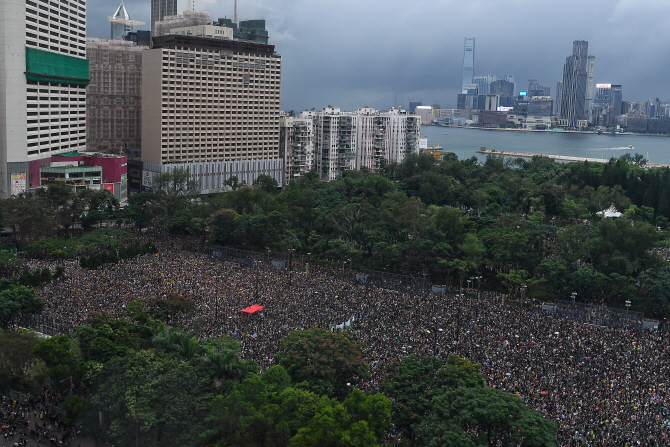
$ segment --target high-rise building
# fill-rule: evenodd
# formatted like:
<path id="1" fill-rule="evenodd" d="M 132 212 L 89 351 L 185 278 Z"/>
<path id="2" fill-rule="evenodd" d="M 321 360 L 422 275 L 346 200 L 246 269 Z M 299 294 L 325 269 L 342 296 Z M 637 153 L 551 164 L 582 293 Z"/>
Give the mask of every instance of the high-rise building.
<path id="1" fill-rule="evenodd" d="M 152 36 L 155 36 L 155 22 L 164 20 L 166 16 L 177 16 L 177 0 L 151 0 L 151 32 Z"/>
<path id="2" fill-rule="evenodd" d="M 86 59 L 86 0 L 52 0 L 48 3 L 19 0 L 1 0 L 0 5 L 0 198 L 24 192 L 29 187 L 40 185 L 40 166 L 53 155 L 85 149 L 86 135 L 86 86 L 89 81 L 89 65 Z"/>
<path id="3" fill-rule="evenodd" d="M 284 184 L 288 184 L 290 180 L 304 175 L 315 168 L 314 159 L 314 122 L 312 117 L 301 117 L 297 118 L 290 116 L 283 116 L 280 121 L 280 156 L 284 159 L 285 175 Z"/>
<path id="4" fill-rule="evenodd" d="M 619 116 L 624 113 L 622 106 L 622 86 L 618 85 L 612 84 L 611 89 L 612 102 L 611 103 L 612 109 L 613 107 L 614 116 Z"/>
<path id="5" fill-rule="evenodd" d="M 511 94 L 508 96 L 514 96 L 515 94 L 515 88 L 516 86 L 515 79 L 514 75 L 506 75 L 504 80 L 511 84 Z"/>
<path id="6" fill-rule="evenodd" d="M 189 169 L 192 179 L 198 182 L 204 194 L 225 188 L 224 182 L 234 175 L 249 185 L 261 174 L 270 175 L 282 185 L 284 178 L 283 162 L 280 156 L 279 128 L 282 60 L 273 45 L 174 34 L 153 37 L 153 49 L 145 50 L 142 55 L 142 158 L 145 170 L 155 173 L 167 172 L 177 167 Z"/>
<path id="7" fill-rule="evenodd" d="M 298 119 L 282 121 L 282 126 L 294 126 L 296 122 L 309 119 L 313 121 L 313 164 L 302 167 L 300 159 L 290 160 L 287 152 L 287 176 L 294 177 L 303 172 L 314 169 L 322 181 L 330 181 L 339 178 L 345 170 L 367 168 L 373 170 L 379 169 L 383 160 L 391 162 L 401 162 L 409 154 L 419 152 L 419 141 L 421 117 L 415 114 L 410 114 L 400 108 L 393 108 L 384 113 L 369 107 L 360 108 L 354 112 L 346 112 L 336 107 L 328 106 L 319 111 L 303 111 Z M 282 128 L 282 135 L 287 135 L 286 140 L 289 145 L 290 135 L 296 135 L 299 130 Z M 303 154 L 302 148 L 293 153 Z M 307 145 L 295 143 L 299 147 L 307 147 Z M 291 167 L 300 165 L 300 171 Z"/>
<path id="8" fill-rule="evenodd" d="M 132 25 L 141 25 L 145 23 L 142 22 L 131 20 L 130 16 L 127 11 L 122 0 L 121 3 L 114 14 L 110 17 L 111 25 L 111 40 L 125 40 L 126 36 L 132 31 Z"/>
<path id="9" fill-rule="evenodd" d="M 585 115 L 587 120 L 590 120 L 591 118 L 593 99 L 594 76 L 595 64 L 595 56 L 588 56 L 587 63 L 587 87 L 585 99 Z"/>
<path id="10" fill-rule="evenodd" d="M 86 121 L 87 148 L 99 151 L 139 151 L 141 147 L 141 83 L 142 55 L 145 48 L 137 47 L 133 41 L 106 40 L 87 38 L 87 58 L 90 64 L 90 83 L 87 90 L 86 101 L 88 111 Z"/>
<path id="11" fill-rule="evenodd" d="M 492 82 L 490 86 L 490 94 L 496 94 L 502 97 L 504 96 L 513 97 L 515 89 L 514 83 L 507 80 L 497 80 Z"/>
<path id="12" fill-rule="evenodd" d="M 565 120 L 566 126 L 575 128 L 588 119 L 586 113 L 586 101 L 588 78 L 589 77 L 588 70 L 589 65 L 588 54 L 588 41 L 573 41 L 573 54 L 567 57 L 565 62 L 562 83 L 562 88 L 560 110 L 560 119 Z"/>
<path id="13" fill-rule="evenodd" d="M 532 78 L 528 80 L 527 97 L 540 96 L 551 96 L 550 87 L 545 85 L 540 84 L 536 79 Z"/>
<path id="14" fill-rule="evenodd" d="M 416 107 L 421 106 L 423 106 L 423 102 L 421 101 L 410 101 L 409 104 L 409 109 L 410 113 L 415 113 L 416 109 Z"/>
<path id="15" fill-rule="evenodd" d="M 192 28 L 202 25 L 212 25 L 208 11 L 184 10 L 182 14 L 176 15 L 165 15 L 162 19 L 152 23 L 152 36 L 160 36 L 170 34 L 172 30 Z M 225 27 L 221 27 L 221 30 L 231 30 Z M 187 33 L 179 33 L 183 35 Z"/>
<path id="16" fill-rule="evenodd" d="M 467 91 L 473 83 L 474 79 L 474 67 L 475 45 L 475 38 L 474 37 L 470 38 L 465 38 L 464 50 L 463 65 L 463 78 L 462 89 L 461 93 L 467 93 Z"/>
<path id="17" fill-rule="evenodd" d="M 559 118 L 561 114 L 560 110 L 562 98 L 563 88 L 563 82 L 558 80 L 557 85 L 556 91 L 555 110 L 555 115 L 559 116 Z"/>
<path id="18" fill-rule="evenodd" d="M 478 94 L 482 95 L 486 95 L 490 93 L 489 86 L 489 76 L 475 76 L 473 82 L 477 87 Z"/>

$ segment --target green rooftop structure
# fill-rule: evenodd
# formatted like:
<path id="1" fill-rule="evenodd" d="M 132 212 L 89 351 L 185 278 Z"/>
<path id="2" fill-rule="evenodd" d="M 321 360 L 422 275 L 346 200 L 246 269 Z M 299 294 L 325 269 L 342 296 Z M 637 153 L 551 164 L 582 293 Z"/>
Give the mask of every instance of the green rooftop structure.
<path id="1" fill-rule="evenodd" d="M 261 19 L 242 21 L 237 24 L 233 22 L 233 20 L 226 18 L 219 18 L 215 25 L 228 27 L 233 29 L 233 36 L 235 40 L 254 42 L 268 44 L 269 36 L 265 26 L 265 20 Z"/>

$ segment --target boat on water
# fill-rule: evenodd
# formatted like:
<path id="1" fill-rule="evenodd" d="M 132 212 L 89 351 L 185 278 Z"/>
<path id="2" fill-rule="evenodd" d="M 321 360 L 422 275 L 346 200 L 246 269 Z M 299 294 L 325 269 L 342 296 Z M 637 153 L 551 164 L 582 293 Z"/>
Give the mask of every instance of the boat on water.
<path id="1" fill-rule="evenodd" d="M 628 149 L 634 149 L 634 146 L 630 145 L 629 144 Z"/>

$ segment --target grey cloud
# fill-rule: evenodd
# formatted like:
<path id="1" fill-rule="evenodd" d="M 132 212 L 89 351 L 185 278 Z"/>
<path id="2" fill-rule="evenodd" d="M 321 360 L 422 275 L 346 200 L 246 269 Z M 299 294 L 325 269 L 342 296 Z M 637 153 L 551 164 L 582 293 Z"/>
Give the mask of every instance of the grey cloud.
<path id="1" fill-rule="evenodd" d="M 282 109 L 320 108 L 329 104 L 350 110 L 366 105 L 383 109 L 395 104 L 406 106 L 409 98 L 453 106 L 460 87 L 463 41 L 466 36 L 476 36 L 475 74 L 515 75 L 518 89 L 524 90 L 528 78 L 532 77 L 555 90 L 556 82 L 560 80 L 564 61 L 571 51 L 573 39 L 589 40 L 589 53 L 596 56 L 596 83 L 619 83 L 623 85 L 624 99 L 634 101 L 655 97 L 670 98 L 670 92 L 665 77 L 670 59 L 670 48 L 663 37 L 670 24 L 670 2 L 663 0 L 564 0 L 560 2 L 517 0 L 457 0 L 401 0 L 238 0 L 239 19 L 266 18 L 271 42 L 283 57 Z M 106 38 L 110 35 L 107 18 L 118 6 L 116 0 L 88 0 L 88 36 Z M 208 9 L 213 18 L 233 15 L 233 0 L 216 0 L 214 4 L 196 0 L 196 8 Z M 149 23 L 150 0 L 125 0 L 126 7 L 133 18 Z M 180 11 L 188 5 L 185 0 L 179 4 Z"/>

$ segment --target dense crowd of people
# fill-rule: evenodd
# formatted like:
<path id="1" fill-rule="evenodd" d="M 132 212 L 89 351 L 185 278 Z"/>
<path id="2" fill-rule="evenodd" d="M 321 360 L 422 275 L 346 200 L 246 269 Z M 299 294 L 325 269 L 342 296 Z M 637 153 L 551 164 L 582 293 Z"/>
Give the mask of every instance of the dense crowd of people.
<path id="1" fill-rule="evenodd" d="M 386 375 L 386 366 L 411 354 L 436 356 L 445 359 L 453 352 L 479 364 L 490 386 L 519 395 L 527 404 L 558 424 L 560 445 L 620 446 L 627 445 L 670 445 L 670 342 L 667 332 L 620 329 L 578 323 L 536 308 L 515 307 L 501 301 L 501 297 L 491 292 L 471 293 L 463 297 L 418 291 L 413 295 L 368 286 L 355 281 L 351 271 L 311 267 L 308 272 L 274 268 L 265 262 L 253 269 L 216 259 L 210 255 L 172 249 L 169 242 L 158 243 L 159 254 L 142 256 L 88 272 L 74 262 L 64 263 L 65 279 L 41 287 L 36 291 L 46 302 L 45 316 L 68 328 L 83 324 L 91 313 L 103 312 L 114 318 L 128 318 L 125 306 L 136 297 L 145 300 L 175 294 L 194 301 L 195 311 L 181 317 L 180 324 L 185 330 L 203 337 L 226 335 L 234 337 L 242 344 L 242 357 L 256 361 L 264 370 L 273 364 L 279 341 L 291 331 L 317 327 L 348 330 L 366 349 L 372 377 L 362 386 L 375 390 Z M 64 265 L 45 261 L 28 261 L 30 269 Z M 265 308 L 249 316 L 240 311 L 255 303 Z"/>
<path id="2" fill-rule="evenodd" d="M 27 400 L 14 399 L 3 395 L 0 401 L 0 421 L 2 425 L 3 436 L 5 441 L 9 445 L 21 447 L 40 446 L 54 446 L 67 444 L 72 438 L 72 429 L 65 427 L 55 413 L 54 408 L 62 402 L 63 396 L 46 392 L 37 396 L 32 396 Z"/>

